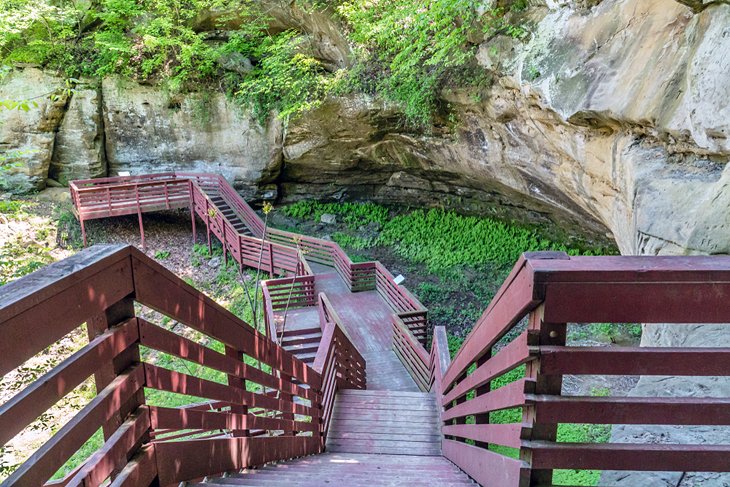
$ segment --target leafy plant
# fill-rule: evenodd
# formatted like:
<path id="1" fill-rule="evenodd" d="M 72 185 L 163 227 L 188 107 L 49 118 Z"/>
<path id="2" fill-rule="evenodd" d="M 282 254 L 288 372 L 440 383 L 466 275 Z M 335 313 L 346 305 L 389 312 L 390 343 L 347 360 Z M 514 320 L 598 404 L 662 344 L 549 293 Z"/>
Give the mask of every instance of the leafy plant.
<path id="1" fill-rule="evenodd" d="M 172 252 L 165 250 L 166 251 L 159 250 L 161 251 L 156 251 L 154 255 L 154 258 L 160 260 L 164 260 L 170 257 L 171 253 Z"/>
<path id="2" fill-rule="evenodd" d="M 352 26 L 351 38 L 372 56 L 366 62 L 374 62 L 382 67 L 382 75 L 374 83 L 377 90 L 386 97 L 402 104 L 407 119 L 414 124 L 423 125 L 429 122 L 437 107 L 439 90 L 449 72 L 460 69 L 473 59 L 474 46 L 467 42 L 478 16 L 477 4 L 468 0 L 395 0 L 368 2 L 355 0 L 346 2 L 339 7 L 339 12 Z"/>
<path id="3" fill-rule="evenodd" d="M 319 221 L 322 215 L 327 214 L 334 214 L 342 217 L 350 229 L 356 229 L 363 225 L 371 223 L 376 223 L 381 226 L 386 224 L 390 212 L 386 207 L 372 203 L 353 203 L 349 202 L 339 203 L 324 203 L 311 200 L 304 200 L 285 207 L 281 210 L 285 215 L 301 219 L 307 219 L 315 221 Z"/>

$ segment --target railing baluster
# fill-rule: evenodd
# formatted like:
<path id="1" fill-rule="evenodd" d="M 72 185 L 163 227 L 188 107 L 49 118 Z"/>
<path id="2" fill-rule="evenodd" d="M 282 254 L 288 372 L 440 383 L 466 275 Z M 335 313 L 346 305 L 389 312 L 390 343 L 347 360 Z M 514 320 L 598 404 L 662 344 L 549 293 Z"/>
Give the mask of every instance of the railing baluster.
<path id="1" fill-rule="evenodd" d="M 246 380 L 235 375 L 228 374 L 228 385 L 246 391 Z M 244 353 L 229 346 L 225 346 L 225 355 L 231 358 L 238 362 L 243 362 L 244 358 Z M 244 404 L 232 404 L 230 409 L 232 413 L 244 415 L 248 414 L 248 406 Z M 250 430 L 246 429 L 235 429 L 230 432 L 235 437 L 246 437 L 250 436 Z"/>
<path id="2" fill-rule="evenodd" d="M 92 317 L 87 321 L 87 332 L 90 341 L 108 330 L 125 322 L 135 316 L 134 303 L 134 296 L 130 296 L 112 305 L 103 313 Z M 112 363 L 105 365 L 94 374 L 97 393 L 104 389 L 121 373 L 134 364 L 140 361 L 139 345 L 134 345 L 115 358 Z M 140 390 L 135 397 L 111 418 L 103 427 L 105 440 L 109 438 L 123 422 L 127 414 L 132 411 L 138 406 L 144 404 L 144 392 Z"/>

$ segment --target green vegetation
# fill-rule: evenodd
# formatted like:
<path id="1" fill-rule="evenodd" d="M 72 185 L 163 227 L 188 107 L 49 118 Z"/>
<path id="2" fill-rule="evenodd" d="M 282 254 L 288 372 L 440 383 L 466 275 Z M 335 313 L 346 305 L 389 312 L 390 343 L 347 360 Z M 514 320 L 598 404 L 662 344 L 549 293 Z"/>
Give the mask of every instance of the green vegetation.
<path id="1" fill-rule="evenodd" d="M 426 265 L 431 272 L 442 273 L 463 264 L 474 266 L 489 264 L 499 267 L 512 266 L 522 253 L 528 251 L 557 250 L 564 251 L 571 255 L 594 253 L 593 251 L 572 248 L 540 237 L 536 231 L 484 217 L 471 217 L 463 216 L 451 211 L 432 209 L 427 211 L 419 210 L 394 217 L 384 228 L 379 241 L 380 245 L 392 245 L 400 256 Z"/>
<path id="2" fill-rule="evenodd" d="M 473 61 L 475 46 L 467 41 L 469 36 L 475 32 L 478 16 L 476 3 L 468 0 L 439 0 L 431 1 L 392 0 L 385 2 L 348 1 L 341 5 L 339 11 L 349 22 L 353 29 L 352 38 L 361 48 L 363 55 L 363 63 L 376 66 L 363 71 L 374 90 L 403 105 L 406 116 L 410 121 L 424 124 L 430 121 L 432 114 L 437 108 L 439 91 L 449 76 L 457 76 L 460 70 Z"/>
<path id="3" fill-rule="evenodd" d="M 311 46 L 312 35 L 294 21 L 287 31 L 270 15 L 271 5 L 253 0 L 101 0 L 97 2 L 52 2 L 48 0 L 0 0 L 0 64 L 31 63 L 60 71 L 74 86 L 79 78 L 115 74 L 138 81 L 163 85 L 172 94 L 194 91 L 222 91 L 252 109 L 260 121 L 275 113 L 284 120 L 318 106 L 328 94 L 352 91 L 378 94 L 403 106 L 406 121 L 415 126 L 426 127 L 441 108 L 441 92 L 451 86 L 487 87 L 491 80 L 475 62 L 476 45 L 485 37 L 503 35 L 523 40 L 530 30 L 518 20 L 528 4 L 523 0 L 511 0 L 487 9 L 470 0 L 349 0 L 297 2 L 296 10 L 323 10 L 338 23 L 352 50 L 352 59 L 329 64 L 320 59 L 317 48 Z M 26 101 L 19 101 L 20 109 L 28 107 Z M 338 69 L 337 64 L 351 66 Z"/>
<path id="4" fill-rule="evenodd" d="M 359 250 L 380 245 L 392 247 L 399 256 L 412 262 L 426 265 L 429 271 L 438 275 L 454 274 L 449 270 L 466 265 L 476 267 L 487 265 L 501 269 L 510 268 L 523 252 L 547 250 L 563 251 L 571 255 L 600 255 L 612 252 L 608 249 L 581 249 L 554 242 L 544 238 L 535 230 L 513 225 L 486 217 L 473 217 L 460 215 L 456 212 L 437 209 L 410 211 L 389 218 L 390 211 L 385 207 L 371 203 L 322 203 L 310 201 L 302 201 L 283 208 L 283 214 L 297 218 L 318 221 L 322 214 L 329 213 L 340 215 L 349 228 L 353 230 L 374 221 L 382 229 L 378 238 L 364 239 L 340 233 L 333 236 L 340 244 Z"/>
<path id="5" fill-rule="evenodd" d="M 51 249 L 53 228 L 48 220 L 33 219 L 28 211 L 33 204 L 25 201 L 7 200 L 0 202 L 0 222 L 7 220 L 17 221 L 19 226 L 28 229 L 8 236 L 6 240 L 0 244 L 0 286 L 41 268 L 55 260 L 49 254 Z"/>
<path id="6" fill-rule="evenodd" d="M 171 254 L 170 251 L 164 250 L 155 251 L 154 258 L 160 260 L 164 260 L 170 257 Z"/>
<path id="7" fill-rule="evenodd" d="M 528 251 L 557 250 L 573 255 L 581 254 L 596 255 L 616 252 L 612 249 L 573 247 L 544 238 L 537 229 L 530 229 L 483 217 L 470 217 L 439 209 L 395 212 L 374 204 L 339 203 L 322 203 L 305 201 L 281 209 L 286 215 L 311 222 L 318 222 L 323 213 L 337 214 L 340 224 L 331 237 L 347 250 L 378 252 L 388 248 L 405 262 L 409 287 L 429 308 L 430 323 L 446 324 L 449 330 L 447 336 L 449 350 L 453 358 L 463 343 L 466 334 L 482 313 L 521 253 Z M 636 340 L 640 333 L 640 325 L 599 323 L 569 326 L 571 340 L 595 339 L 605 341 Z M 558 441 L 603 443 L 609 441 L 610 425 L 560 424 L 558 428 Z M 555 470 L 553 482 L 557 485 L 596 485 L 600 478 L 600 471 Z M 490 422 L 503 424 L 522 422 L 522 407 L 490 412 Z M 524 377 L 526 368 L 523 364 L 491 381 L 491 389 L 497 389 Z M 490 450 L 516 459 L 520 450 L 499 445 L 490 445 Z M 369 236 L 363 237 L 363 225 L 378 227 L 379 232 L 365 232 Z M 508 334 L 497 346 L 514 338 L 517 329 Z M 593 390 L 593 395 L 608 395 L 610 390 Z M 419 267 L 425 269 L 427 275 L 419 277 Z M 467 418 L 467 424 L 475 421 L 474 416 Z"/>
<path id="8" fill-rule="evenodd" d="M 350 229 L 356 229 L 359 227 L 373 222 L 382 225 L 386 224 L 388 220 L 390 212 L 386 207 L 372 203 L 325 203 L 309 200 L 305 200 L 282 208 L 281 211 L 286 215 L 301 219 L 310 219 L 318 222 L 323 214 L 332 214 L 340 216 Z"/>

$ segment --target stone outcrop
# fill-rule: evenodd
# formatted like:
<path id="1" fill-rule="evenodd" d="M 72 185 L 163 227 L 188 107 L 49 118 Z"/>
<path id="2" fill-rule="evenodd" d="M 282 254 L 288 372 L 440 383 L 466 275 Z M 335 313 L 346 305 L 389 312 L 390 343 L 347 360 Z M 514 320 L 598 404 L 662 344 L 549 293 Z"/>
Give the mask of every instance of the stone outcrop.
<path id="1" fill-rule="evenodd" d="M 263 127 L 221 95 L 192 95 L 170 98 L 154 88 L 124 81 L 116 78 L 106 78 L 102 84 L 102 110 L 105 128 L 105 140 L 108 169 L 111 174 L 127 171 L 133 174 L 177 170 L 196 172 L 212 172 L 222 174 L 247 195 L 254 194 L 257 184 L 273 177 L 278 170 L 281 154 L 280 143 L 282 132 L 280 121 L 273 119 L 268 127 Z"/>
<path id="2" fill-rule="evenodd" d="M 428 132 L 408 130 L 397 107 L 363 95 L 327 99 L 319 108 L 284 126 L 275 117 L 264 127 L 220 95 L 190 95 L 172 98 L 158 89 L 112 78 L 77 86 L 70 99 L 42 96 L 63 89 L 63 80 L 33 68 L 19 69 L 0 83 L 0 99 L 35 99 L 40 105 L 27 113 L 0 111 L 0 149 L 15 151 L 22 165 L 11 174 L 15 187 L 42 187 L 47 176 L 60 180 L 130 171 L 135 174 L 173 169 L 223 173 L 247 198 L 258 190 L 258 197 L 292 200 L 314 197 L 331 200 L 362 199 L 421 207 L 440 206 L 534 224 L 560 234 L 598 243 L 615 242 L 624 255 L 730 254 L 730 9 L 730 2 L 707 0 L 534 0 L 524 18 L 535 26 L 526 44 L 504 36 L 479 40 L 477 61 L 496 80 L 490 90 L 453 89 L 443 94 L 444 112 Z M 293 2 L 271 1 L 272 30 L 295 28 L 312 40 L 313 52 L 331 70 L 351 65 L 351 52 L 337 22 L 324 13 L 302 10 Z M 646 325 L 642 344 L 649 346 L 712 346 L 727 339 L 726 327 Z M 730 437 L 720 430 L 619 427 L 612 433 L 617 441 L 721 441 Z M 690 383 L 662 377 L 641 379 L 633 395 L 702 394 L 707 391 L 730 396 L 730 384 L 716 381 Z M 623 485 L 694 485 L 700 476 L 606 474 L 602 482 Z M 246 20 L 226 12 L 208 12 L 197 20 L 198 30 L 233 28 Z M 226 59 L 232 70 L 249 70 L 248 59 Z M 704 476 L 705 485 L 726 485 L 726 478 Z"/>
<path id="3" fill-rule="evenodd" d="M 50 178 L 64 184 L 71 180 L 106 176 L 108 171 L 106 157 L 104 151 L 104 134 L 101 110 L 101 92 L 97 82 L 83 83 L 75 87 L 67 107 L 66 114 L 57 129 L 50 168 L 48 174 Z"/>
<path id="4" fill-rule="evenodd" d="M 489 91 L 454 89 L 443 93 L 445 112 L 428 132 L 408 130 L 397 107 L 362 95 L 327 100 L 318 109 L 284 126 L 275 118 L 265 127 L 220 95 L 195 94 L 172 97 L 155 88 L 113 78 L 77 86 L 70 100 L 42 101 L 39 109 L 26 113 L 0 113 L 3 148 L 29 148 L 22 171 L 34 187 L 41 187 L 46 176 L 60 180 L 129 171 L 138 173 L 170 169 L 216 171 L 227 175 L 241 191 L 291 200 L 312 196 L 334 200 L 365 198 L 392 204 L 435 205 L 525 222 L 598 243 L 614 241 L 625 254 L 729 253 L 730 249 L 730 168 L 730 56 L 730 6 L 723 2 L 680 2 L 673 0 L 606 0 L 536 3 L 524 16 L 535 25 L 529 42 L 521 43 L 503 35 L 479 41 L 477 59 L 482 67 L 496 79 Z M 350 51 L 337 23 L 324 12 L 300 9 L 295 2 L 271 2 L 272 29 L 298 28 L 334 67 L 348 66 Z M 60 87 L 61 80 L 29 67 L 14 73 L 0 86 L 0 98 L 27 98 Z M 222 12 L 208 12 L 197 20 L 198 29 L 225 29 L 220 19 L 233 24 L 247 20 Z"/>
<path id="5" fill-rule="evenodd" d="M 8 188 L 19 192 L 44 188 L 54 149 L 55 133 L 65 114 L 66 95 L 62 93 L 64 86 L 64 80 L 33 68 L 20 71 L 11 72 L 2 82 L 0 93 L 0 100 L 10 100 L 28 103 L 28 111 L 17 109 L 11 110 L 0 107 L 0 154 L 3 158 L 0 162 L 7 164 L 7 168 L 1 176 Z"/>

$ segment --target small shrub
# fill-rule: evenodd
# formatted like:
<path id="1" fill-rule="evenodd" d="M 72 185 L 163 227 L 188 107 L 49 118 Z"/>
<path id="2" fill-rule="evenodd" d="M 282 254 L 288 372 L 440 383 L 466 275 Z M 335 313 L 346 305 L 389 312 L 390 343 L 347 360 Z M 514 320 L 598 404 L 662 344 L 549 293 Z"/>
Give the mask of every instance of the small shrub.
<path id="1" fill-rule="evenodd" d="M 171 254 L 170 251 L 165 250 L 165 251 L 159 250 L 161 251 L 156 251 L 154 255 L 154 258 L 158 260 L 164 260 L 169 258 Z"/>

